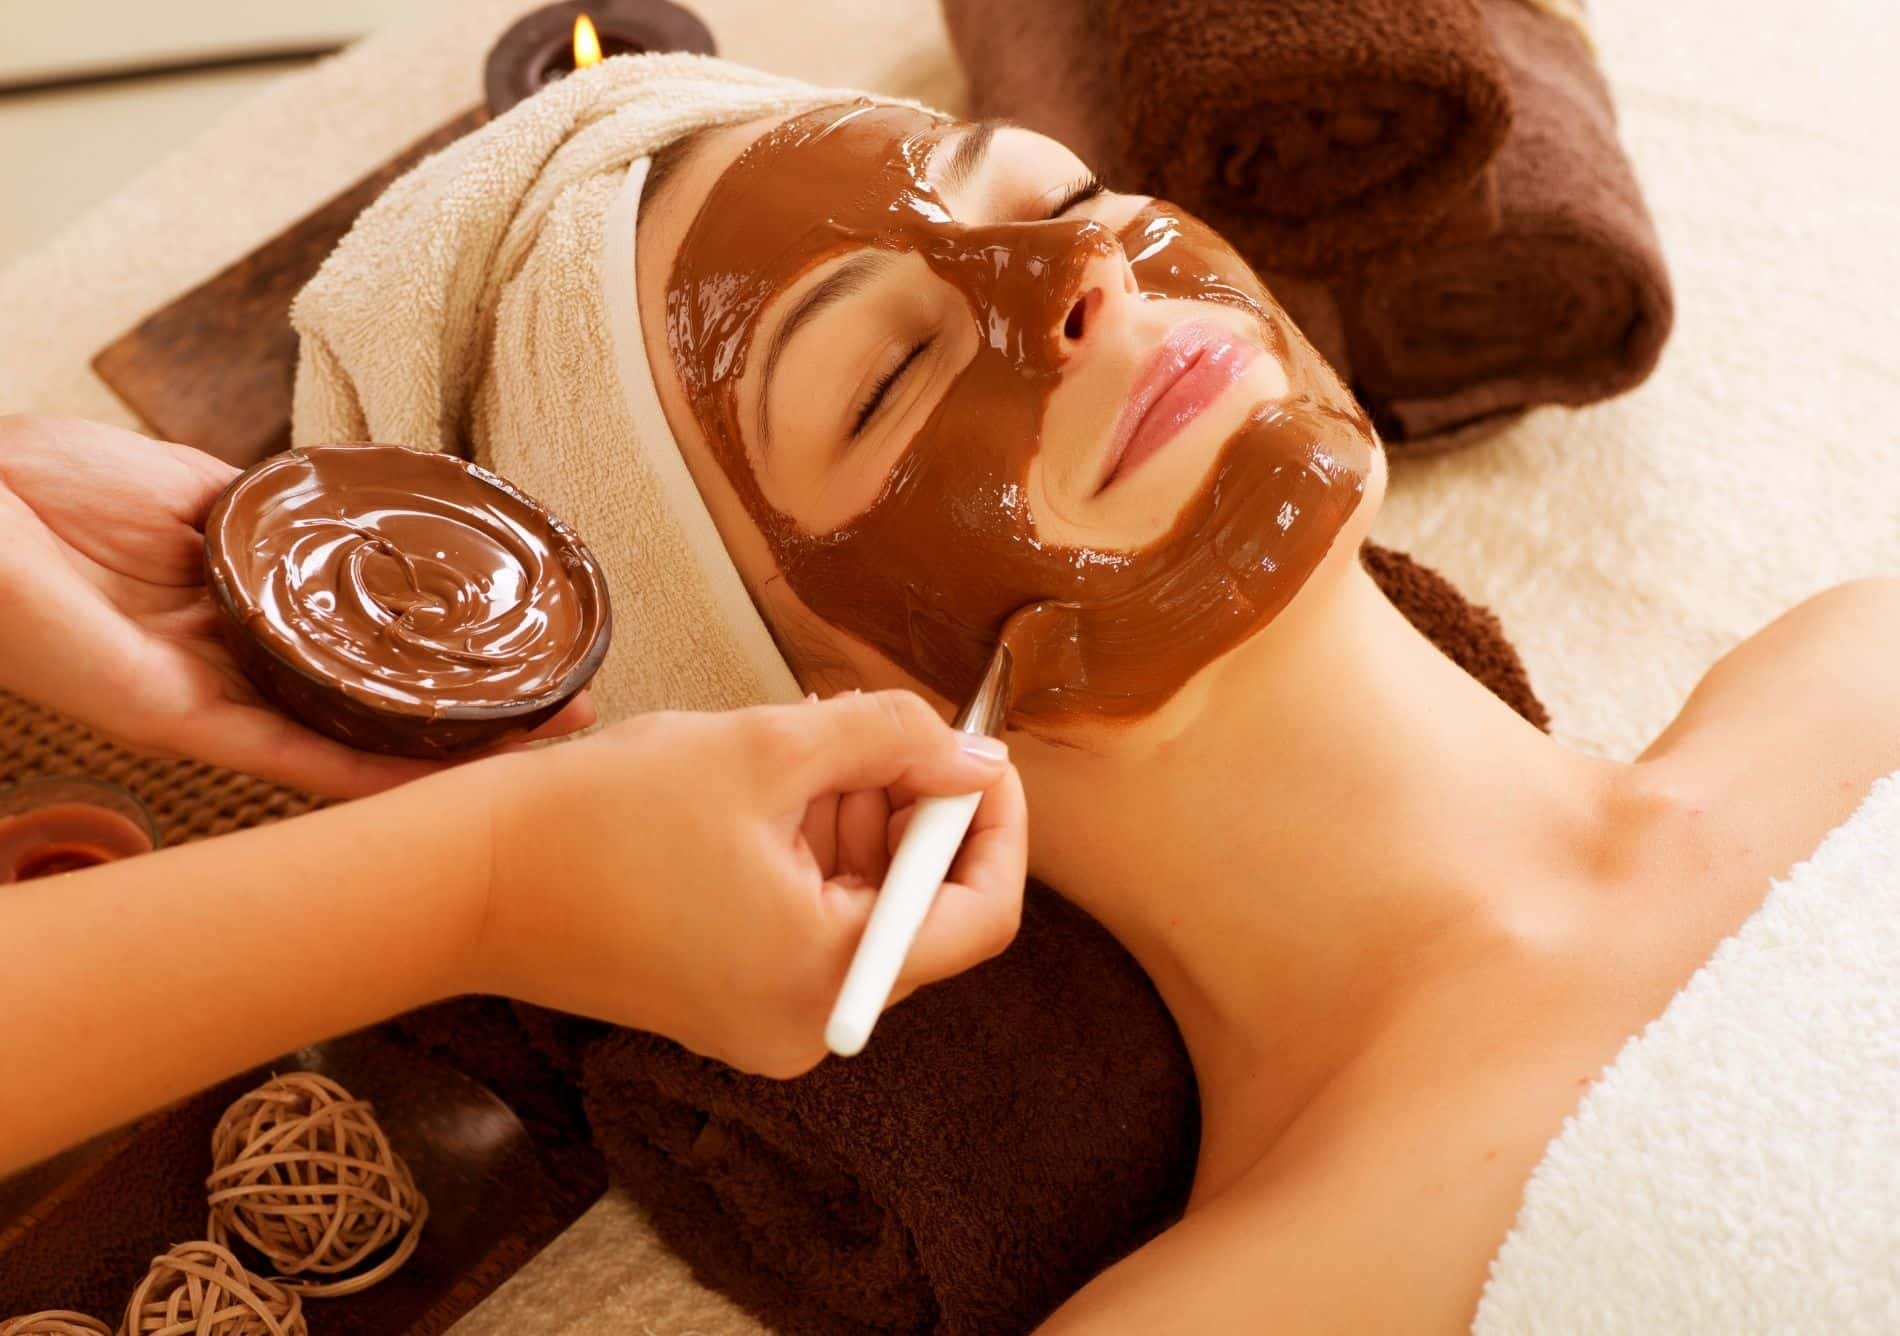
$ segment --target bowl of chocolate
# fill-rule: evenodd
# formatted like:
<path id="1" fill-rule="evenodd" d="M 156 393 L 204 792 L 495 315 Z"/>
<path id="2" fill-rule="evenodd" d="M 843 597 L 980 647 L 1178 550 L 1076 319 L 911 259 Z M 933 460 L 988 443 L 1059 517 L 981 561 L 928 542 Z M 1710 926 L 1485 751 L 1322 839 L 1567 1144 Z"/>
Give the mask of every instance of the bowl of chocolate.
<path id="1" fill-rule="evenodd" d="M 451 455 L 381 444 L 309 445 L 269 458 L 237 477 L 214 503 L 205 525 L 206 581 L 237 662 L 264 697 L 314 729 L 360 749 L 432 760 L 467 754 L 524 734 L 555 714 L 588 683 L 606 654 L 611 636 L 610 601 L 600 566 L 573 529 L 500 477 Z"/>

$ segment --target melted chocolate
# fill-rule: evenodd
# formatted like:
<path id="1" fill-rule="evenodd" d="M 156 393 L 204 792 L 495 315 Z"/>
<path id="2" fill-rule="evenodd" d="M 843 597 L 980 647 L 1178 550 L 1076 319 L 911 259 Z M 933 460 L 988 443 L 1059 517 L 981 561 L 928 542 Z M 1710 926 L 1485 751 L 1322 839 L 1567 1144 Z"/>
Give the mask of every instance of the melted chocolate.
<path id="1" fill-rule="evenodd" d="M 668 334 L 693 412 L 796 593 L 822 618 L 869 643 L 951 700 L 972 690 L 1010 613 L 1040 599 L 1075 605 L 1073 614 L 1026 618 L 1009 632 L 1021 683 L 1012 715 L 1019 724 L 1070 716 L 1135 717 L 1156 710 L 1198 670 L 1254 633 L 1294 597 L 1361 499 L 1374 450 L 1368 421 L 1243 262 L 1215 234 L 1180 210 L 1155 201 L 1118 234 L 1088 219 L 989 225 L 957 223 L 925 176 L 929 156 L 952 126 L 910 109 L 860 104 L 812 111 L 775 127 L 743 152 L 714 185 L 682 242 L 667 290 Z M 1292 390 L 1284 401 L 1259 407 L 1234 434 L 1165 537 L 1136 551 L 1066 546 L 1041 539 L 1023 487 L 1064 357 L 1059 336 L 1093 258 L 1125 256 L 1142 296 L 1210 301 L 1245 311 L 1257 324 L 1261 345 L 1285 364 Z M 863 246 L 916 254 L 963 295 L 983 337 L 868 509 L 836 531 L 816 535 L 769 503 L 751 469 L 737 394 L 761 311 L 815 264 Z"/>
<path id="2" fill-rule="evenodd" d="M 306 718 L 312 696 L 332 693 L 361 713 L 426 721 L 494 713 L 511 716 L 559 703 L 582 687 L 604 653 L 609 617 L 604 584 L 592 558 L 568 526 L 500 479 L 452 457 L 390 445 L 313 446 L 276 457 L 246 473 L 219 499 L 206 525 L 207 566 L 221 603 L 242 639 L 323 691 L 298 690 L 291 707 Z M 361 745 L 372 745 L 329 712 L 309 722 Z M 282 701 L 282 682 L 258 683 Z"/>

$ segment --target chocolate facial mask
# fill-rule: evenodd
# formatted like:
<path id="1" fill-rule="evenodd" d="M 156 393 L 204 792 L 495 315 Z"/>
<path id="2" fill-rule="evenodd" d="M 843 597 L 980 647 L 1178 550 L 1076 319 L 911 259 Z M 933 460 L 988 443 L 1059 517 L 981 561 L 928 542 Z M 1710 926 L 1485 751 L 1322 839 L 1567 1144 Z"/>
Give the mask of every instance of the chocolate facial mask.
<path id="1" fill-rule="evenodd" d="M 611 626 L 606 590 L 597 565 L 573 531 L 531 499 L 486 472 L 448 456 L 390 446 L 312 446 L 273 458 L 240 477 L 214 506 L 206 525 L 207 571 L 243 664 L 262 690 L 314 726 L 357 746 L 437 756 L 489 742 L 551 713 L 584 685 L 604 655 Z"/>
<path id="2" fill-rule="evenodd" d="M 667 331 L 693 412 L 794 590 L 822 618 L 867 642 L 953 701 L 972 690 L 1011 613 L 1041 599 L 1075 604 L 1075 615 L 1024 619 L 1010 629 L 1019 686 L 1012 720 L 1021 726 L 1076 716 L 1132 718 L 1156 710 L 1198 670 L 1248 637 L 1283 608 L 1314 569 L 1361 498 L 1373 452 L 1368 422 L 1240 259 L 1205 226 L 1157 201 L 1118 233 L 1087 219 L 989 225 L 957 223 L 925 176 L 930 153 L 954 126 L 909 109 L 853 104 L 793 117 L 752 144 L 717 180 L 682 242 L 667 288 Z M 1143 297 L 1196 299 L 1241 310 L 1255 322 L 1260 345 L 1288 370 L 1287 399 L 1258 407 L 1231 437 L 1164 537 L 1135 551 L 1066 546 L 1041 538 L 1024 486 L 1063 359 L 1060 336 L 1092 258 L 1125 254 Z M 915 254 L 965 298 L 980 344 L 867 509 L 831 533 L 812 533 L 770 504 L 754 476 L 741 427 L 738 386 L 765 306 L 822 261 L 865 247 Z"/>

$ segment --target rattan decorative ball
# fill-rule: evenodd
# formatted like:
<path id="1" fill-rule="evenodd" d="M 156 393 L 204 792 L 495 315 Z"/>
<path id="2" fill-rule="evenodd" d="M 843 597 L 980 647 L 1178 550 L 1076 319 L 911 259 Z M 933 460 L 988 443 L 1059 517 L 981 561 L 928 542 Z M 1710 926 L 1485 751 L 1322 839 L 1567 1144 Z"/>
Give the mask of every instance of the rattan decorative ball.
<path id="1" fill-rule="evenodd" d="M 118 1336 L 258 1336 L 309 1336 L 299 1294 L 250 1273 L 227 1248 L 202 1240 L 179 1245 L 155 1260 L 129 1302 Z"/>
<path id="2" fill-rule="evenodd" d="M 368 1102 L 356 1099 L 335 1082 L 315 1073 L 299 1072 L 279 1076 L 233 1103 L 212 1133 L 213 1169 L 207 1180 L 210 1206 L 209 1237 L 222 1245 L 239 1238 L 276 1268 L 278 1283 L 312 1298 L 358 1293 L 396 1271 L 416 1249 L 428 1207 L 404 1161 L 392 1149 Z"/>
<path id="3" fill-rule="evenodd" d="M 102 1322 L 87 1315 L 67 1310 L 48 1310 L 9 1319 L 0 1319 L 0 1336 L 112 1336 L 110 1329 Z"/>

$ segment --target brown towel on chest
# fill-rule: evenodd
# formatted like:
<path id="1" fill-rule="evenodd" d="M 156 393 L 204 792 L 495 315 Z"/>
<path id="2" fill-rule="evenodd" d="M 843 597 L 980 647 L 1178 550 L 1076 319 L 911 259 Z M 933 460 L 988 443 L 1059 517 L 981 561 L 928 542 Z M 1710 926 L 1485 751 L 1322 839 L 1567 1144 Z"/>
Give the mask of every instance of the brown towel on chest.
<path id="1" fill-rule="evenodd" d="M 1472 0 L 1090 0 L 1115 86 L 1116 171 L 1125 188 L 1159 194 L 1193 207 L 1266 269 L 1333 273 L 1350 259 L 1424 234 L 1451 206 L 1467 198 L 1510 125 L 1510 96 Z"/>
<path id="2" fill-rule="evenodd" d="M 1522 0 L 1481 0 L 1488 29 L 1509 76 L 1515 105 L 1514 125 L 1495 163 L 1501 209 L 1501 227 L 1490 237 L 1394 254 L 1371 262 L 1360 275 L 1335 284 L 1355 387 L 1390 440 L 1413 440 L 1545 403 L 1584 404 L 1631 389 L 1653 370 L 1672 324 L 1673 300 L 1659 241 L 1618 136 L 1610 92 L 1585 39 L 1573 25 Z"/>
<path id="3" fill-rule="evenodd" d="M 587 1116 L 613 1173 L 648 1210 L 664 1238 L 700 1275 L 783 1331 L 796 1333 L 927 1332 L 997 1335 L 1029 1329 L 1096 1272 L 1161 1229 L 1184 1204 L 1199 1138 L 1193 1075 L 1172 1020 L 1135 962 L 1090 918 L 1044 888 L 1031 886 L 1019 939 L 997 960 L 923 991 L 886 1015 L 865 1054 L 784 1083 L 745 1076 L 650 1035 L 621 1030 L 588 1046 L 582 1058 Z M 1395 604 L 1446 653 L 1541 727 L 1545 716 L 1494 617 L 1464 601 L 1445 580 L 1400 554 L 1367 547 L 1364 562 Z"/>

